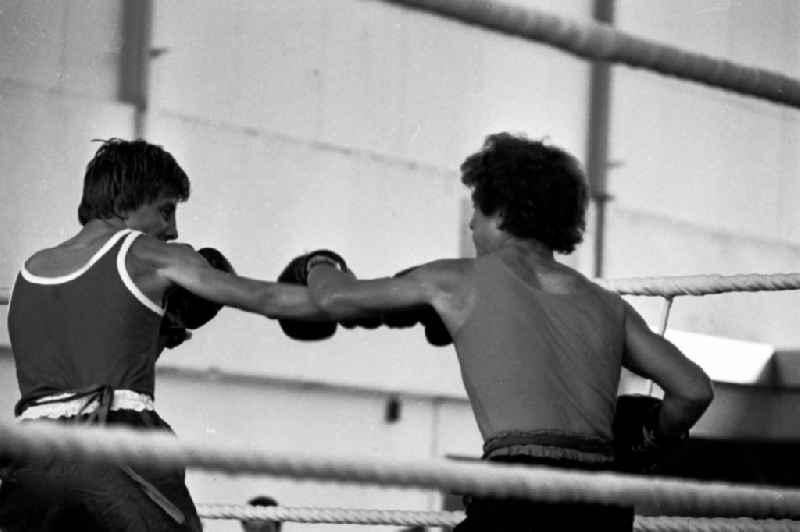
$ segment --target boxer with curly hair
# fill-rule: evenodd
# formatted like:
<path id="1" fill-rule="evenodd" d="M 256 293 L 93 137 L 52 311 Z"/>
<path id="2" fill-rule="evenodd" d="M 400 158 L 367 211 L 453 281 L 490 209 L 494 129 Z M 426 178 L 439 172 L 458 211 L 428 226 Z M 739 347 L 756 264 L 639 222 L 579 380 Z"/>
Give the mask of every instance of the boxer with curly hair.
<path id="1" fill-rule="evenodd" d="M 629 444 L 645 449 L 681 437 L 697 421 L 714 397 L 709 377 L 670 342 L 651 331 L 637 312 L 621 298 L 555 259 L 555 253 L 571 253 L 583 238 L 588 186 L 577 160 L 562 149 L 518 135 L 500 133 L 488 136 L 480 150 L 468 156 L 461 166 L 461 180 L 472 192 L 474 211 L 469 225 L 478 257 L 436 260 L 386 278 L 359 280 L 325 258 L 312 262 L 305 278 L 313 298 L 332 320 L 353 320 L 381 313 L 389 323 L 400 313 L 406 324 L 414 322 L 407 314 L 417 312 L 437 345 L 453 341 L 464 383 L 484 443 L 483 458 L 493 462 L 542 465 L 589 470 L 614 469 L 614 436 L 612 430 L 622 366 L 657 382 L 666 392 L 638 434 L 647 435 Z M 524 500 L 467 497 L 466 518 L 455 531 L 632 530 L 633 508 L 613 505 L 533 502 Z"/>

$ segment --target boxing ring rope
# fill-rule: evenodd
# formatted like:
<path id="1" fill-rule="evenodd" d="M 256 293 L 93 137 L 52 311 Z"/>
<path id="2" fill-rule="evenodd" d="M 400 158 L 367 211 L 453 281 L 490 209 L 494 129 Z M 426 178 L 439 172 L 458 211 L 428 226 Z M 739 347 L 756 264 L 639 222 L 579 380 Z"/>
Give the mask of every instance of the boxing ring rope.
<path id="1" fill-rule="evenodd" d="M 509 496 L 553 502 L 589 502 L 656 507 L 666 515 L 787 519 L 800 518 L 800 489 L 774 489 L 717 482 L 702 482 L 683 479 L 651 478 L 603 472 L 578 472 L 543 467 L 502 465 L 483 463 L 461 463 L 444 460 L 393 460 L 272 453 L 218 442 L 180 440 L 171 435 L 120 427 L 70 426 L 47 422 L 20 424 L 0 424 L 0 447 L 6 455 L 36 458 L 57 458 L 97 462 L 123 463 L 156 468 L 187 467 L 237 474 L 259 474 L 345 483 L 389 485 L 504 497 Z"/>
<path id="2" fill-rule="evenodd" d="M 197 506 L 199 516 L 204 519 L 233 519 L 241 521 L 266 520 L 309 523 L 344 524 L 374 524 L 412 526 L 416 525 L 439 526 L 456 526 L 465 516 L 464 512 L 454 511 L 410 511 L 331 508 L 283 507 L 257 507 L 246 505 L 201 504 Z M 800 530 L 800 523 L 789 520 L 773 519 L 757 520 L 749 518 L 700 518 L 635 516 L 634 527 L 635 532 L 684 532 L 688 530 L 717 531 L 781 531 Z"/>
<path id="3" fill-rule="evenodd" d="M 739 274 L 729 275 L 711 274 L 680 276 L 652 277 L 641 277 L 622 279 L 594 279 L 598 284 L 621 295 L 663 297 L 664 304 L 659 321 L 658 330 L 661 335 L 665 334 L 674 298 L 678 296 L 700 296 L 736 292 L 773 291 L 794 290 L 800 288 L 800 273 L 775 273 L 773 274 Z"/>
<path id="4" fill-rule="evenodd" d="M 612 26 L 593 22 L 579 22 L 563 18 L 529 7 L 522 7 L 486 0 L 382 0 L 385 2 L 440 15 L 461 22 L 551 46 L 584 59 L 606 61 L 654 71 L 658 73 L 696 82 L 800 109 L 800 81 L 772 71 L 742 65 L 726 60 L 683 50 L 616 30 Z"/>
<path id="5" fill-rule="evenodd" d="M 727 275 L 710 274 L 679 276 L 645 277 L 638 277 L 614 279 L 593 279 L 600 285 L 621 295 L 642 296 L 653 296 L 667 298 L 673 298 L 677 296 L 698 296 L 736 292 L 779 291 L 800 289 L 800 273 L 786 273 L 758 274 L 752 273 Z M 7 305 L 10 297 L 10 287 L 0 287 L 0 305 Z"/>
<path id="6" fill-rule="evenodd" d="M 378 524 L 412 526 L 417 525 L 440 526 L 454 526 L 465 518 L 464 512 L 456 511 L 411 511 L 344 508 L 274 507 L 260 507 L 247 505 L 197 504 L 197 510 L 202 519 L 233 519 L 242 521 L 261 520 L 287 521 L 307 523 L 348 524 Z"/>
<path id="7" fill-rule="evenodd" d="M 737 292 L 773 291 L 792 290 L 800 288 L 800 273 L 775 273 L 773 274 L 742 274 L 726 275 L 712 274 L 681 276 L 647 277 L 641 277 L 622 279 L 595 279 L 597 283 L 621 295 L 644 296 L 657 296 L 667 298 L 686 295 L 697 296 Z"/>

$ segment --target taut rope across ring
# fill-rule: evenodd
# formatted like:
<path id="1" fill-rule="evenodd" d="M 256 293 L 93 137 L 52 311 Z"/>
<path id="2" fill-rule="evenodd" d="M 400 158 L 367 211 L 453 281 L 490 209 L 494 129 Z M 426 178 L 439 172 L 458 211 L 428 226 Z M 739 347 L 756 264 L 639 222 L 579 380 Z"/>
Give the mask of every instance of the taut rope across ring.
<path id="1" fill-rule="evenodd" d="M 772 71 L 741 65 L 725 60 L 668 46 L 622 32 L 604 24 L 572 21 L 536 9 L 483 0 L 384 0 L 388 2 L 437 14 L 494 31 L 549 45 L 582 58 L 621 63 L 743 94 L 794 107 L 800 109 L 800 81 Z"/>
<path id="2" fill-rule="evenodd" d="M 479 495 L 512 496 L 547 501 L 614 503 L 635 506 L 656 506 L 668 515 L 707 515 L 721 517 L 800 518 L 800 489 L 779 490 L 714 482 L 693 482 L 685 480 L 657 479 L 607 473 L 587 473 L 539 467 L 526 467 L 479 463 L 455 463 L 443 460 L 397 460 L 285 455 L 198 441 L 184 441 L 165 434 L 150 433 L 117 427 L 73 427 L 47 423 L 20 426 L 0 424 L 0 448 L 5 453 L 16 456 L 62 458 L 168 467 L 189 467 L 233 473 L 249 473 L 306 478 L 329 481 L 382 484 L 431 489 L 445 489 L 455 492 Z"/>
<path id="3" fill-rule="evenodd" d="M 364 524 L 448 526 L 454 526 L 464 518 L 464 513 L 455 511 L 411 511 L 333 508 L 281 507 L 257 507 L 241 505 L 209 504 L 202 504 L 197 506 L 199 515 L 204 519 L 269 520 L 308 523 L 347 524 Z M 635 532 L 684 532 L 688 531 L 729 532 L 735 531 L 740 532 L 787 532 L 800 530 L 800 522 L 788 520 L 770 519 L 757 520 L 749 518 L 700 518 L 635 516 L 634 527 Z"/>
<path id="4" fill-rule="evenodd" d="M 800 273 L 784 273 L 762 274 L 751 273 L 729 275 L 709 274 L 680 276 L 640 277 L 613 279 L 594 279 L 599 284 L 622 295 L 672 297 L 689 295 L 696 296 L 719 294 L 731 292 L 776 291 L 800 289 Z M 10 287 L 0 287 L 0 305 L 8 304 L 10 293 Z"/>

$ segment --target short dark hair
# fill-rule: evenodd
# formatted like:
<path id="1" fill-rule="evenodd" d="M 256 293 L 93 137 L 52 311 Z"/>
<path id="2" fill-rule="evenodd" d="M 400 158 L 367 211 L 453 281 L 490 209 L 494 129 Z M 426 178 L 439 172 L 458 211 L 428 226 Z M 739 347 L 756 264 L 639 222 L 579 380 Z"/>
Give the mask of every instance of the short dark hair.
<path id="1" fill-rule="evenodd" d="M 560 253 L 571 253 L 583 238 L 588 200 L 588 189 L 585 177 L 576 159 L 564 150 L 524 136 L 502 132 L 487 136 L 481 150 L 467 157 L 461 165 L 462 182 L 473 189 L 472 198 L 475 206 L 487 215 L 502 215 L 502 229 L 519 238 L 533 238 Z"/>
<path id="2" fill-rule="evenodd" d="M 187 200 L 190 193 L 190 183 L 187 175 L 170 153 L 160 146 L 152 144 L 140 139 L 129 141 L 115 138 L 104 141 L 88 164 L 85 173 L 82 198 L 78 210 L 78 219 L 82 225 L 93 219 L 103 219 L 121 216 L 124 212 L 132 210 L 155 200 L 162 195 L 172 196 L 181 201 Z"/>

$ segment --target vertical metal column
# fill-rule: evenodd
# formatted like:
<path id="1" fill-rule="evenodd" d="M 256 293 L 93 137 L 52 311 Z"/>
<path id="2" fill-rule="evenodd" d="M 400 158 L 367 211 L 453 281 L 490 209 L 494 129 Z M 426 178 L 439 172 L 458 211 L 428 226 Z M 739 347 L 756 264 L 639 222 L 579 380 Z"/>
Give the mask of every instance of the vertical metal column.
<path id="1" fill-rule="evenodd" d="M 587 143 L 587 163 L 586 168 L 590 191 L 590 197 L 594 210 L 594 235 L 592 275 L 599 278 L 604 275 L 604 268 L 606 203 L 610 200 L 607 188 L 608 150 L 611 80 L 611 65 L 606 61 L 595 61 L 591 63 L 589 90 L 589 109 Z M 614 0 L 594 0 L 593 9 L 593 18 L 600 23 L 612 24 L 614 17 Z"/>
<path id="2" fill-rule="evenodd" d="M 153 0 L 122 0 L 122 45 L 120 57 L 119 80 L 119 100 L 133 105 L 135 110 L 133 130 L 134 138 L 141 138 L 145 136 L 149 89 L 149 80 L 152 33 Z"/>

